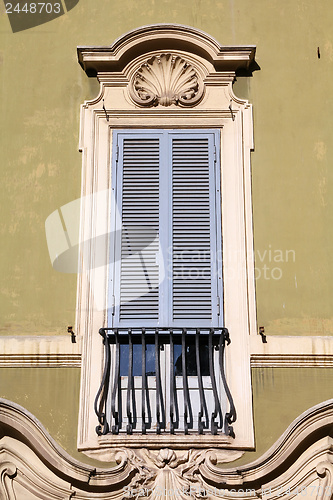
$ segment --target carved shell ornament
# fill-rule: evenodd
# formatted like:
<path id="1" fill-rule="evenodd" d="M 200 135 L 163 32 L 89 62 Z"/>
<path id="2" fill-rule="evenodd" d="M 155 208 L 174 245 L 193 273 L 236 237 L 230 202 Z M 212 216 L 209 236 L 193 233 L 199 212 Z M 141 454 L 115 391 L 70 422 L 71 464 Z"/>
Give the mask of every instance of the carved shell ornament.
<path id="1" fill-rule="evenodd" d="M 143 64 L 139 68 L 134 75 L 130 89 L 130 93 L 132 98 L 136 104 L 147 107 L 154 106 L 159 104 L 166 107 L 171 105 L 192 106 L 198 103 L 203 95 L 204 87 L 201 79 L 197 72 L 191 64 L 181 57 L 170 54 L 160 54 L 149 59 Z"/>

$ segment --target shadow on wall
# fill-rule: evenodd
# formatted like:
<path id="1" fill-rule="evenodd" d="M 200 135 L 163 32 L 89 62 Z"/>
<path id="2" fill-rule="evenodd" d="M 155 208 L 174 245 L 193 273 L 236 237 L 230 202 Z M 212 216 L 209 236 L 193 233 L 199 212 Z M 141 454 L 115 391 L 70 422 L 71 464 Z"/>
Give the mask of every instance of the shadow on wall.
<path id="1" fill-rule="evenodd" d="M 35 27 L 48 22 L 61 16 L 72 9 L 78 4 L 79 0 L 50 0 L 45 3 L 36 1 L 14 0 L 10 2 L 3 0 L 5 6 L 5 10 L 8 16 L 13 33 L 19 32 L 28 29 Z"/>

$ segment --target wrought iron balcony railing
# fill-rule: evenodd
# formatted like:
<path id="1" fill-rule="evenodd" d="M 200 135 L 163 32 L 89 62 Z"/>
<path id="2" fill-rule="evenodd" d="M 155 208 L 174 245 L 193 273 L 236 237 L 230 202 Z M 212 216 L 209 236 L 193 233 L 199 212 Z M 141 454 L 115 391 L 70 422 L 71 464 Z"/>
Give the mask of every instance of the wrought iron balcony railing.
<path id="1" fill-rule="evenodd" d="M 154 432 L 158 434 L 167 432 L 171 434 L 186 433 L 205 433 L 234 435 L 232 424 L 236 419 L 236 412 L 232 396 L 227 384 L 224 366 L 224 349 L 230 342 L 228 330 L 223 328 L 103 328 L 99 330 L 105 347 L 105 363 L 102 381 L 95 400 L 95 410 L 100 424 L 95 428 L 98 435 L 125 433 L 129 434 Z"/>

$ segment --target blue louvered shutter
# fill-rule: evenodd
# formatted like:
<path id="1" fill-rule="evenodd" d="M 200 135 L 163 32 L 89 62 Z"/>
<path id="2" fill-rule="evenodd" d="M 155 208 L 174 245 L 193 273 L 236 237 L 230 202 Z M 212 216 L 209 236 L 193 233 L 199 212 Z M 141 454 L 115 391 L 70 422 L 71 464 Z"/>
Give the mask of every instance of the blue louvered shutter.
<path id="1" fill-rule="evenodd" d="M 221 255 L 221 239 L 219 189 L 219 183 L 216 148 L 218 134 L 214 132 L 190 132 L 181 131 L 169 133 L 170 148 L 172 207 L 171 219 L 172 223 L 172 324 L 182 326 L 217 326 L 221 324 L 220 303 L 222 292 L 222 282 L 221 271 L 218 260 Z"/>
<path id="2" fill-rule="evenodd" d="M 159 318 L 159 265 L 158 261 L 159 249 L 159 226 L 160 222 L 159 211 L 159 176 L 161 155 L 160 135 L 156 134 L 134 133 L 115 133 L 115 144 L 113 172 L 113 186 L 115 202 L 111 216 L 111 237 L 115 238 L 111 243 L 111 262 L 115 264 L 111 268 L 112 294 L 110 298 L 110 309 L 113 313 L 114 325 L 121 326 L 143 326 L 157 323 Z"/>
<path id="3" fill-rule="evenodd" d="M 111 283 L 110 308 L 113 326 L 218 326 L 222 324 L 219 303 L 222 299 L 221 255 L 220 185 L 216 151 L 219 141 L 217 131 L 171 131 L 149 131 L 115 132 L 112 179 L 115 202 L 112 212 L 119 211 L 119 217 L 111 216 L 111 254 L 110 279 Z"/>

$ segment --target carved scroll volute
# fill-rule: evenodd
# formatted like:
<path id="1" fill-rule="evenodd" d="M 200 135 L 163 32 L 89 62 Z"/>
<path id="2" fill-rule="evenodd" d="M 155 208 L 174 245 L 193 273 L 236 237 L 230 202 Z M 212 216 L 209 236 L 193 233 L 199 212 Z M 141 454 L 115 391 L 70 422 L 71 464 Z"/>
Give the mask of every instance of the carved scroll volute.
<path id="1" fill-rule="evenodd" d="M 13 463 L 9 462 L 3 462 L 0 467 L 0 496 L 1 500 L 17 500 L 14 490 L 13 483 L 13 479 L 17 473 L 17 468 Z"/>
<path id="2" fill-rule="evenodd" d="M 195 106 L 201 99 L 204 92 L 204 86 L 201 77 L 193 66 L 182 57 L 170 54 L 161 54 L 148 59 L 135 73 L 129 87 L 129 92 L 134 102 L 139 105 L 144 107 L 148 107 L 160 105 L 165 106 L 169 106 L 173 104 L 183 106 Z"/>
<path id="3" fill-rule="evenodd" d="M 333 474 L 333 466 L 330 460 L 329 461 L 321 462 L 317 465 L 316 470 L 317 474 L 319 478 L 319 486 L 317 490 L 317 495 L 316 500 L 323 500 L 328 498 L 332 498 Z"/>

